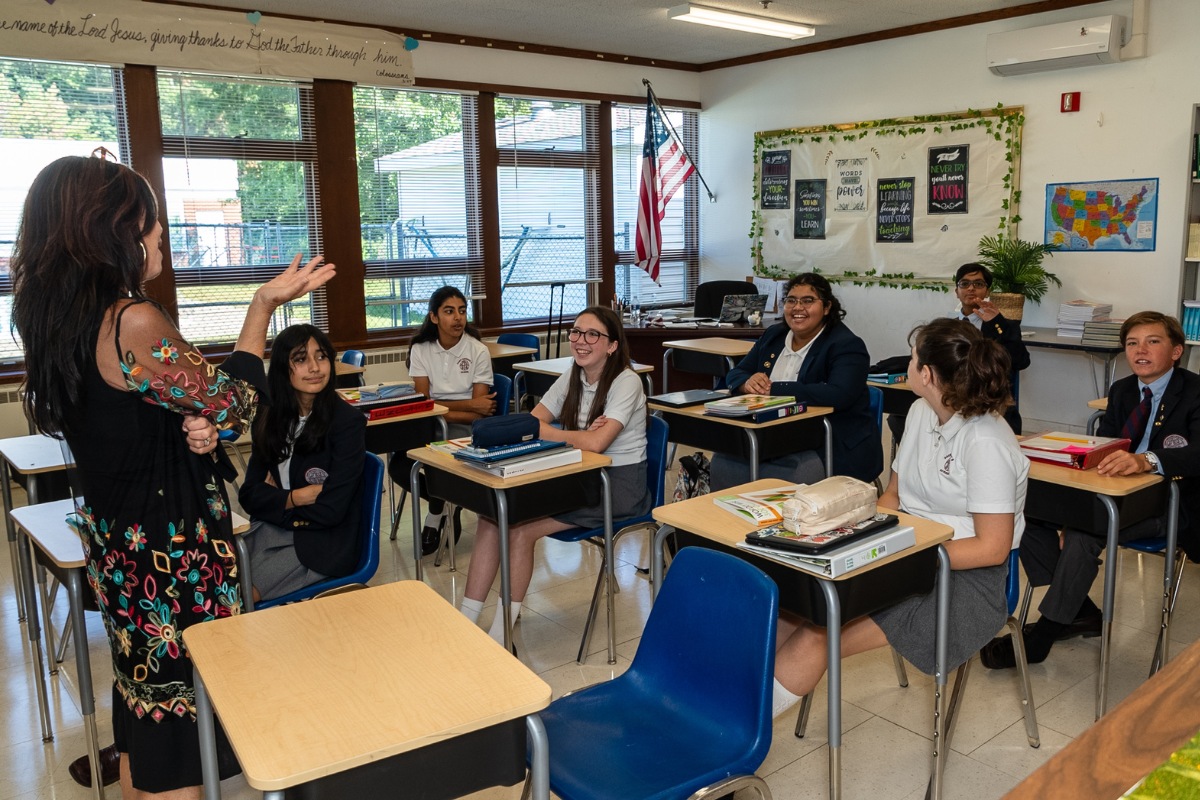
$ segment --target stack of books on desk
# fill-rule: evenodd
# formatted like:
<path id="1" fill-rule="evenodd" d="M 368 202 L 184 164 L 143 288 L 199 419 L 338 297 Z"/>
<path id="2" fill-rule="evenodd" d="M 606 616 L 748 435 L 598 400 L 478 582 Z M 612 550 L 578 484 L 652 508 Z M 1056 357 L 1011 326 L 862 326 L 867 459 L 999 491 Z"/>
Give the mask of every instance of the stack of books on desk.
<path id="1" fill-rule="evenodd" d="M 882 384 L 894 384 L 907 382 L 907 373 L 869 373 L 867 376 L 867 382 Z"/>
<path id="2" fill-rule="evenodd" d="M 1099 319 L 1086 321 L 1083 328 L 1081 344 L 1108 347 L 1121 347 L 1120 330 L 1124 320 L 1120 319 Z"/>
<path id="3" fill-rule="evenodd" d="M 1060 304 L 1058 315 L 1058 335 L 1062 337 L 1081 338 L 1085 322 L 1090 320 L 1107 319 L 1112 311 L 1112 305 L 1108 303 L 1100 303 L 1077 299 Z"/>
<path id="4" fill-rule="evenodd" d="M 1080 469 L 1089 469 L 1098 465 L 1109 453 L 1120 450 L 1129 450 L 1130 439 L 1093 436 L 1060 432 L 1055 431 L 1019 440 L 1020 450 L 1030 459 Z"/>
<path id="5" fill-rule="evenodd" d="M 457 440 L 436 443 L 454 448 L 450 450 L 434 447 L 451 453 L 454 458 L 471 467 L 483 470 L 500 478 L 509 478 L 582 462 L 582 451 L 562 441 L 537 440 L 493 448 L 476 448 Z"/>
<path id="6" fill-rule="evenodd" d="M 910 548 L 916 544 L 915 530 L 910 526 L 895 525 L 889 528 L 851 542 L 841 547 L 818 553 L 809 554 L 753 544 L 748 541 L 737 543 L 737 547 L 767 559 L 826 577 L 835 578 L 866 566 L 873 562 Z M 784 531 L 769 528 L 759 532 L 757 536 L 767 538 Z"/>
<path id="7" fill-rule="evenodd" d="M 433 400 L 416 391 L 412 384 L 378 384 L 354 388 L 337 389 L 338 394 L 346 401 L 364 413 L 368 420 L 383 419 L 431 410 L 434 404 Z"/>
<path id="8" fill-rule="evenodd" d="M 774 396 L 748 394 L 733 396 L 705 403 L 704 410 L 705 415 L 733 418 L 740 418 L 750 422 L 760 423 L 802 413 L 807 410 L 807 404 L 798 402 L 794 396 Z"/>

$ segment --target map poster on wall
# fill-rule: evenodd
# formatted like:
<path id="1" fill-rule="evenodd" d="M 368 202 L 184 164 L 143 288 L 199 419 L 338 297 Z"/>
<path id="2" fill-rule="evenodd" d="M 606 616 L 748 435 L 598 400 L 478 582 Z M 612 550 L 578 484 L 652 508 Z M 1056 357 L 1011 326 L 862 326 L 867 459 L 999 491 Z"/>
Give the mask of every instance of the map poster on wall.
<path id="1" fill-rule="evenodd" d="M 834 211 L 841 212 L 865 212 L 867 208 L 867 158 L 862 158 L 836 159 L 835 164 L 838 182 L 837 187 L 837 194 Z"/>
<path id="2" fill-rule="evenodd" d="M 1076 251 L 1131 251 L 1148 252 L 1155 251 L 1158 179 L 1131 179 L 1082 183 L 1048 184 L 1046 191 L 1045 243 Z"/>
<path id="3" fill-rule="evenodd" d="M 950 214 L 968 214 L 969 145 L 963 144 L 941 147 L 929 148 L 929 182 L 928 215 Z"/>
<path id="4" fill-rule="evenodd" d="M 914 193 L 915 177 L 896 178 L 880 179 L 877 185 L 877 209 L 876 242 L 913 243 Z"/>
<path id="5" fill-rule="evenodd" d="M 795 180 L 794 239 L 825 239 L 826 205 L 826 192 L 827 182 L 825 179 Z"/>
<path id="6" fill-rule="evenodd" d="M 790 200 L 788 191 L 790 186 L 791 158 L 791 151 L 767 151 L 763 155 L 761 170 L 761 209 L 790 209 Z"/>

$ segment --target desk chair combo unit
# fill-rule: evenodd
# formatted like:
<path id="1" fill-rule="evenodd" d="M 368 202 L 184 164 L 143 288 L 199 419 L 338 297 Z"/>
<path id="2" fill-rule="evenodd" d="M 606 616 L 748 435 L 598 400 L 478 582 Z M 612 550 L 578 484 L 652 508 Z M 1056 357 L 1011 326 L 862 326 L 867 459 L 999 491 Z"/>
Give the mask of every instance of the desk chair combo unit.
<path id="1" fill-rule="evenodd" d="M 667 392 L 667 376 L 669 367 L 680 371 L 712 375 L 715 387 L 722 383 L 725 375 L 736 365 L 732 357 L 711 353 L 699 352 L 680 347 L 667 349 L 664 355 L 662 392 Z M 718 280 L 701 283 L 696 287 L 693 309 L 693 317 L 715 319 L 719 317 L 724 299 L 728 295 L 758 295 L 758 290 L 753 283 L 745 281 Z"/>

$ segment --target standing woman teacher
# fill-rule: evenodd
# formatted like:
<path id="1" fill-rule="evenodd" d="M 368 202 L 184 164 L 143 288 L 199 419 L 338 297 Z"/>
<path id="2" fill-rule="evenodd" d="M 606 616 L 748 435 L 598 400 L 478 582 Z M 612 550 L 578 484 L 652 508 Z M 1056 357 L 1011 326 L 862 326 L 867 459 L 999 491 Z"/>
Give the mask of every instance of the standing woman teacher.
<path id="1" fill-rule="evenodd" d="M 319 256 L 302 266 L 298 255 L 284 272 L 255 291 L 233 353 L 217 369 L 186 341 L 164 310 L 146 298 L 144 284 L 160 273 L 162 228 L 156 198 L 145 179 L 125 166 L 100 158 L 64 157 L 43 168 L 29 190 L 10 267 L 14 286 L 13 318 L 26 352 L 26 412 L 42 432 L 65 438 L 73 451 L 84 494 L 73 521 L 83 541 L 90 581 L 98 599 L 114 660 L 113 730 L 121 761 L 122 797 L 198 798 L 201 779 L 192 672 L 186 648 L 187 626 L 239 613 L 241 606 L 229 508 L 223 479 L 233 468 L 218 447 L 218 430 L 247 431 L 256 409 L 258 387 L 265 385 L 262 361 L 268 324 L 276 308 L 325 284 L 334 274 L 333 264 L 318 270 Z M 223 777 L 238 771 L 230 753 L 221 763 Z"/>

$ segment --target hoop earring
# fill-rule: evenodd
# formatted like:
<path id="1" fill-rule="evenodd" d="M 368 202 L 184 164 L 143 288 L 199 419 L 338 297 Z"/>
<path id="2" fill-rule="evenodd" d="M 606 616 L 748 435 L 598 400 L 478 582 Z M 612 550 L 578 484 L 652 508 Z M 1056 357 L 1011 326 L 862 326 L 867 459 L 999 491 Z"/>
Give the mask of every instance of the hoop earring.
<path id="1" fill-rule="evenodd" d="M 148 260 L 148 254 L 144 242 L 140 241 L 138 242 L 143 258 L 143 264 Z"/>

